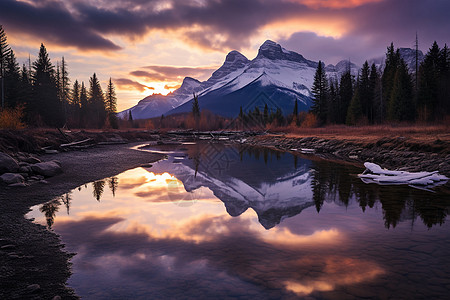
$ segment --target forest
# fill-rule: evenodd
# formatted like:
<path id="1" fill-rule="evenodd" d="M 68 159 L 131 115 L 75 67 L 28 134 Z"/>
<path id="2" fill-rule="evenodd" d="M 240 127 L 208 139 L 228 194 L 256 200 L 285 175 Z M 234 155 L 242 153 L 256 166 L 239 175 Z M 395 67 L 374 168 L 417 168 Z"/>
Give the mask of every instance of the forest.
<path id="1" fill-rule="evenodd" d="M 90 77 L 88 86 L 83 82 L 76 80 L 71 85 L 67 64 L 64 58 L 57 62 L 56 67 L 52 64 L 45 46 L 41 44 L 37 59 L 33 62 L 29 59 L 28 64 L 23 64 L 21 68 L 18 63 L 14 52 L 8 44 L 6 33 L 0 24 L 0 64 L 1 84 L 0 88 L 1 102 L 0 128 L 48 127 L 85 128 L 118 128 L 118 121 L 116 115 L 117 98 L 114 85 L 110 77 L 105 93 L 103 91 L 98 78 L 95 73 Z"/>
<path id="2" fill-rule="evenodd" d="M 0 128 L 48 127 L 85 128 L 95 128 L 144 127 L 148 129 L 163 128 L 190 128 L 206 130 L 227 128 L 238 129 L 272 128 L 285 129 L 296 127 L 308 128 L 342 124 L 353 126 L 362 126 L 380 124 L 440 124 L 449 122 L 450 110 L 450 50 L 446 44 L 442 49 L 435 41 L 419 64 L 416 54 L 416 70 L 410 70 L 393 43 L 387 48 L 385 64 L 381 66 L 371 65 L 366 61 L 356 76 L 352 75 L 349 62 L 347 70 L 338 78 L 327 76 L 323 62 L 319 61 L 311 91 L 312 97 L 312 105 L 309 112 L 299 112 L 297 102 L 292 112 L 272 111 L 266 106 L 245 112 L 241 109 L 237 118 L 233 119 L 216 116 L 206 111 L 201 111 L 195 93 L 192 111 L 189 115 L 163 116 L 148 120 L 134 120 L 130 112 L 125 120 L 119 120 L 116 115 L 117 105 L 117 97 L 111 77 L 104 93 L 95 72 L 90 78 L 88 85 L 75 79 L 72 84 L 64 57 L 53 66 L 45 46 L 41 44 L 36 61 L 19 66 L 13 50 L 8 44 L 6 34 L 0 24 L 0 53 L 1 97 Z"/>

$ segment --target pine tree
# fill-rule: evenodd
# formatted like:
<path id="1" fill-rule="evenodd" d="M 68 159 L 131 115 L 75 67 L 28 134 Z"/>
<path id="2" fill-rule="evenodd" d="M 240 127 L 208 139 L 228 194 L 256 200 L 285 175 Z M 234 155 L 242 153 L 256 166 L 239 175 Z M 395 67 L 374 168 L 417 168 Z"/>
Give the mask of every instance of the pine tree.
<path id="1" fill-rule="evenodd" d="M 200 118 L 200 109 L 198 101 L 198 94 L 197 96 L 194 92 L 193 97 L 192 110 L 192 114 L 196 123 Z"/>
<path id="2" fill-rule="evenodd" d="M 391 44 L 387 49 L 385 67 L 381 80 L 382 82 L 382 97 L 383 109 L 385 109 L 390 101 L 390 97 L 392 93 L 393 84 L 399 63 L 400 58 L 399 49 L 395 50 L 392 42 Z M 382 114 L 384 119 L 386 115 L 385 111 L 383 110 Z"/>
<path id="3" fill-rule="evenodd" d="M 4 92 L 5 87 L 4 78 L 5 74 L 5 70 L 7 63 L 7 59 L 11 50 L 9 45 L 8 45 L 6 33 L 5 33 L 2 25 L 0 25 L 0 81 L 1 79 L 0 85 L 0 89 L 1 107 L 4 108 L 5 106 L 5 90 Z"/>
<path id="4" fill-rule="evenodd" d="M 339 104 L 339 87 L 337 81 L 332 78 L 330 78 L 329 87 L 329 94 L 327 106 L 328 108 L 327 118 L 329 123 L 335 124 L 337 123 L 339 118 L 338 114 L 340 109 Z"/>
<path id="5" fill-rule="evenodd" d="M 359 82 L 358 86 L 359 90 L 359 96 L 361 104 L 362 113 L 365 119 L 367 119 L 371 124 L 373 121 L 373 93 L 370 86 L 370 70 L 369 65 L 366 60 L 361 70 L 361 74 L 359 78 Z"/>
<path id="6" fill-rule="evenodd" d="M 23 63 L 23 66 L 21 72 L 20 80 L 21 100 L 21 104 L 22 102 L 25 106 L 25 110 L 26 109 L 30 102 L 33 94 L 32 93 L 32 85 L 30 76 L 30 70 Z"/>
<path id="7" fill-rule="evenodd" d="M 4 86 L 5 106 L 13 108 L 23 102 L 21 98 L 20 73 L 20 69 L 15 56 L 13 50 L 10 50 L 8 55 L 6 59 L 6 66 L 4 74 Z"/>
<path id="8" fill-rule="evenodd" d="M 438 105 L 438 111 L 441 113 L 437 115 L 439 119 L 446 115 L 450 115 L 450 50 L 446 43 L 440 52 L 439 73 L 439 82 Z"/>
<path id="9" fill-rule="evenodd" d="M 63 55 L 60 66 L 60 70 L 59 95 L 64 114 L 65 121 L 67 118 L 69 111 L 69 103 L 70 85 L 70 81 L 67 68 L 67 64 L 65 60 Z"/>
<path id="10" fill-rule="evenodd" d="M 428 121 L 433 120 L 436 118 L 438 103 L 439 74 L 440 52 L 441 52 L 436 40 L 425 56 L 424 60 L 421 64 L 419 70 L 419 89 L 417 99 L 417 104 L 419 112 L 419 118 Z"/>
<path id="11" fill-rule="evenodd" d="M 83 81 L 81 85 L 80 96 L 80 112 L 79 123 L 79 127 L 82 128 L 86 127 L 86 124 L 89 110 L 88 97 L 86 88 Z"/>
<path id="12" fill-rule="evenodd" d="M 80 127 L 80 113 L 81 105 L 80 100 L 81 88 L 79 83 L 78 80 L 75 80 L 68 101 L 68 109 L 69 115 L 68 119 L 72 121 L 73 125 Z"/>
<path id="13" fill-rule="evenodd" d="M 310 110 L 317 116 L 318 120 L 321 124 L 325 123 L 327 116 L 327 110 L 326 103 L 327 105 L 328 87 L 326 75 L 323 64 L 320 60 L 315 73 L 313 87 L 312 86 L 313 103 Z"/>
<path id="14" fill-rule="evenodd" d="M 98 128 L 102 128 L 104 126 L 107 114 L 105 106 L 104 96 L 100 84 L 96 75 L 96 73 L 90 78 L 89 101 L 88 100 L 89 106 L 90 120 L 92 125 Z"/>
<path id="15" fill-rule="evenodd" d="M 358 76 L 355 90 L 349 106 L 348 111 L 346 115 L 346 124 L 349 125 L 356 125 L 360 119 L 362 117 L 363 113 L 361 102 L 361 87 L 360 89 L 361 80 L 359 76 Z"/>
<path id="16" fill-rule="evenodd" d="M 382 115 L 383 107 L 382 109 L 381 88 L 381 79 L 375 64 L 374 63 L 371 65 L 371 69 L 369 77 L 369 86 L 372 97 L 372 105 L 373 117 L 371 121 L 373 123 L 377 122 L 380 123 L 384 120 L 382 120 Z"/>
<path id="17" fill-rule="evenodd" d="M 413 99 L 413 85 L 411 76 L 409 73 L 408 68 L 404 60 L 400 59 L 399 67 L 398 68 L 394 80 L 392 92 L 388 106 L 388 118 L 392 121 L 413 121 L 415 114 Z"/>
<path id="18" fill-rule="evenodd" d="M 107 87 L 106 96 L 106 110 L 108 114 L 108 119 L 110 124 L 112 128 L 117 129 L 118 127 L 118 123 L 116 114 L 117 112 L 117 99 L 116 95 L 115 88 L 112 82 L 112 80 L 110 77 L 109 82 Z"/>
<path id="19" fill-rule="evenodd" d="M 45 46 L 42 43 L 37 60 L 33 64 L 33 91 L 34 97 L 32 106 L 30 105 L 33 112 L 37 114 L 36 117 L 41 117 L 43 122 L 47 124 L 47 125 L 61 127 L 63 124 L 62 111 L 61 104 L 58 98 L 58 92 L 56 84 L 54 65 L 52 65 Z"/>
<path id="20" fill-rule="evenodd" d="M 346 72 L 342 74 L 339 87 L 339 94 L 337 106 L 337 112 L 336 123 L 344 124 L 346 121 L 348 109 L 352 100 L 354 91 L 353 90 L 353 78 L 350 71 L 350 67 Z"/>

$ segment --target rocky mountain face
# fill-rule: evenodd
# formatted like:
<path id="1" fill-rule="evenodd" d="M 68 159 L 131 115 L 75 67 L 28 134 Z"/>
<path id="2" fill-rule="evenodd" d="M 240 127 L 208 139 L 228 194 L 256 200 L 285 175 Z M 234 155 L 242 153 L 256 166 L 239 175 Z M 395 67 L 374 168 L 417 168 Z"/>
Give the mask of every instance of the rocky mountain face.
<path id="1" fill-rule="evenodd" d="M 268 40 L 260 46 L 257 56 L 252 60 L 247 59 L 244 55 L 236 51 L 231 51 L 227 56 L 222 66 L 214 72 L 208 80 L 202 82 L 186 76 L 180 88 L 166 96 L 158 95 L 151 95 L 142 100 L 135 106 L 120 113 L 119 117 L 126 118 L 131 110 L 134 119 L 142 119 L 171 114 L 191 112 L 194 92 L 198 95 L 200 108 L 221 115 L 229 117 L 237 117 L 241 107 L 246 112 L 258 106 L 261 111 L 267 103 L 270 110 L 274 111 L 279 108 L 285 114 L 290 114 L 297 100 L 299 105 L 299 111 L 309 110 L 311 103 L 311 89 L 313 84 L 314 76 L 318 63 L 305 58 L 300 54 L 285 49 L 280 45 L 272 41 Z M 342 60 L 335 65 L 327 65 L 325 69 L 329 78 L 339 79 L 342 74 L 348 70 L 356 77 L 360 67 L 346 60 Z M 400 53 L 412 71 L 415 67 L 415 50 L 407 48 L 400 48 Z M 379 68 L 383 68 L 384 58 L 377 58 L 370 61 L 376 64 Z M 423 53 L 419 52 L 419 60 L 423 60 Z"/>

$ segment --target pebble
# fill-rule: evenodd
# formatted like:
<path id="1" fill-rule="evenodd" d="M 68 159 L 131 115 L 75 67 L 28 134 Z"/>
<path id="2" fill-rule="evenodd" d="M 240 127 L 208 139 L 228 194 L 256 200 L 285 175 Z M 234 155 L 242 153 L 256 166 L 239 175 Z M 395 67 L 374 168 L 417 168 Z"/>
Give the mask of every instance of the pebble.
<path id="1" fill-rule="evenodd" d="M 1 245 L 0 249 L 3 250 L 13 249 L 17 246 L 10 244 L 2 246 Z"/>
<path id="2" fill-rule="evenodd" d="M 35 293 L 40 291 L 41 289 L 39 284 L 32 284 L 28 286 L 27 285 L 27 290 L 31 293 Z"/>

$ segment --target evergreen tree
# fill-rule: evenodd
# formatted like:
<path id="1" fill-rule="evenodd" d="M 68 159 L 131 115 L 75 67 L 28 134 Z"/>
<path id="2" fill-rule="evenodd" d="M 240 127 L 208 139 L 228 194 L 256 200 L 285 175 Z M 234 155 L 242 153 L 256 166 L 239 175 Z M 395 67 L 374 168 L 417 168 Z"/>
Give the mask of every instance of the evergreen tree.
<path id="1" fill-rule="evenodd" d="M 439 75 L 440 56 L 441 51 L 438 45 L 435 41 L 425 56 L 424 60 L 421 64 L 419 70 L 419 89 L 417 98 L 417 102 L 419 117 L 420 119 L 429 121 L 435 119 L 437 113 L 438 101 Z"/>
<path id="2" fill-rule="evenodd" d="M 95 73 L 94 73 L 90 80 L 89 100 L 90 116 L 90 120 L 93 126 L 100 128 L 104 126 L 107 114 L 105 106 L 104 96 L 99 82 L 97 77 Z"/>
<path id="3" fill-rule="evenodd" d="M 362 113 L 365 118 L 371 123 L 373 123 L 373 92 L 370 85 L 370 69 L 369 65 L 366 60 L 361 70 L 361 74 L 359 78 L 358 89 L 359 87 L 359 96 L 361 104 Z"/>
<path id="4" fill-rule="evenodd" d="M 63 109 L 64 115 L 64 117 L 66 120 L 69 112 L 69 105 L 70 85 L 70 81 L 67 68 L 67 63 L 65 62 L 64 55 L 61 60 L 60 69 L 59 91 L 59 95 L 60 99 Z"/>
<path id="5" fill-rule="evenodd" d="M 315 114 L 318 120 L 321 124 L 325 123 L 327 115 L 327 109 L 326 105 L 327 103 L 328 89 L 327 78 L 323 64 L 320 60 L 315 73 L 313 87 L 312 86 L 313 103 L 311 107 L 311 112 Z"/>
<path id="6" fill-rule="evenodd" d="M 382 105 L 383 109 L 382 114 L 384 119 L 386 115 L 385 110 L 387 106 L 390 101 L 390 97 L 392 93 L 393 84 L 399 63 L 400 58 L 399 49 L 395 50 L 392 42 L 391 44 L 387 49 L 385 67 L 381 80 L 382 82 Z"/>
<path id="7" fill-rule="evenodd" d="M 382 107 L 381 84 L 381 79 L 375 64 L 374 63 L 371 65 L 371 69 L 369 77 L 369 86 L 371 94 L 372 100 L 372 107 L 373 117 L 371 121 L 373 123 L 377 122 L 380 123 L 383 121 L 382 118 L 382 113 L 383 109 Z"/>
<path id="8" fill-rule="evenodd" d="M 45 46 L 42 43 L 37 60 L 33 64 L 33 91 L 34 95 L 33 104 L 31 105 L 31 110 L 37 114 L 36 117 L 40 117 L 45 124 L 59 127 L 63 125 L 61 104 L 58 98 L 58 93 L 56 83 L 54 66 L 52 65 Z"/>
<path id="9" fill-rule="evenodd" d="M 21 98 L 20 73 L 20 69 L 15 56 L 13 50 L 10 50 L 8 55 L 6 59 L 6 66 L 4 74 L 4 88 L 5 106 L 13 108 L 19 104 L 23 102 Z"/>
<path id="10" fill-rule="evenodd" d="M 394 81 L 392 92 L 388 106 L 388 118 L 393 121 L 413 121 L 414 119 L 415 112 L 413 100 L 413 86 L 412 79 L 407 66 L 404 60 L 400 58 L 400 62 L 395 76 Z"/>
<path id="11" fill-rule="evenodd" d="M 340 110 L 339 104 L 340 106 L 339 95 L 339 87 L 337 81 L 332 78 L 330 78 L 329 87 L 329 94 L 327 108 L 328 106 L 328 112 L 327 114 L 328 122 L 334 124 L 338 123 L 338 122 L 339 117 L 338 114 Z"/>
<path id="12" fill-rule="evenodd" d="M 32 97 L 32 85 L 30 75 L 30 70 L 28 70 L 24 63 L 21 71 L 20 82 L 21 98 L 21 102 L 24 103 L 26 109 Z"/>
<path id="13" fill-rule="evenodd" d="M 363 114 L 361 102 L 361 90 L 360 86 L 361 82 L 360 76 L 358 76 L 355 90 L 349 106 L 348 111 L 346 115 L 346 121 L 347 125 L 356 125 L 357 123 L 360 119 Z"/>
<path id="14" fill-rule="evenodd" d="M 72 88 L 68 102 L 68 106 L 70 108 L 68 109 L 70 117 L 68 119 L 72 121 L 73 125 L 80 127 L 80 108 L 81 110 L 80 98 L 81 88 L 79 83 L 77 79 L 75 81 Z"/>
<path id="15" fill-rule="evenodd" d="M 440 78 L 439 82 L 438 105 L 438 112 L 439 110 L 438 119 L 446 115 L 450 115 L 450 50 L 446 43 L 440 53 L 439 72 L 440 72 L 439 76 Z"/>
<path id="16" fill-rule="evenodd" d="M 89 110 L 88 97 L 86 88 L 83 81 L 81 85 L 80 96 L 80 110 L 79 123 L 79 127 L 82 128 L 86 127 L 86 124 Z"/>
<path id="17" fill-rule="evenodd" d="M 0 25 L 0 81 L 1 79 L 0 85 L 0 89 L 1 107 L 4 108 L 5 106 L 5 81 L 4 83 L 5 70 L 7 63 L 7 59 L 11 50 L 9 44 L 8 46 L 7 38 L 2 25 Z"/>
<path id="18" fill-rule="evenodd" d="M 346 72 L 342 74 L 339 87 L 339 94 L 338 101 L 336 105 L 337 109 L 336 116 L 336 123 L 344 124 L 346 121 L 348 109 L 352 100 L 354 91 L 353 90 L 353 78 L 351 74 L 350 68 L 348 68 Z"/>
<path id="19" fill-rule="evenodd" d="M 200 118 L 200 109 L 198 101 L 198 97 L 194 92 L 193 97 L 192 110 L 192 114 L 195 120 L 197 123 Z"/>
<path id="20" fill-rule="evenodd" d="M 108 114 L 108 119 L 110 124 L 112 128 L 117 129 L 118 127 L 118 123 L 116 114 L 117 112 L 117 99 L 116 95 L 115 88 L 112 82 L 112 80 L 110 77 L 109 82 L 107 87 L 106 96 L 106 110 Z"/>

